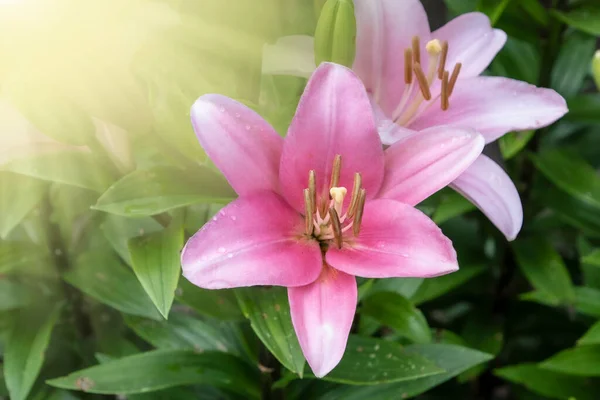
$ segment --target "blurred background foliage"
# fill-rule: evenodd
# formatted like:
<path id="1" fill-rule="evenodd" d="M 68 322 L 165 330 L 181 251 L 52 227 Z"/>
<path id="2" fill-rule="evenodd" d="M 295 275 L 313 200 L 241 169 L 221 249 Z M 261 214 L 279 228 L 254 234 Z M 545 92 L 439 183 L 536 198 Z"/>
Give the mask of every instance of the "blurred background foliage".
<path id="1" fill-rule="evenodd" d="M 204 291 L 180 279 L 179 252 L 185 240 L 236 195 L 213 165 L 209 164 L 189 124 L 189 107 L 200 94 L 215 92 L 234 97 L 261 113 L 284 135 L 306 81 L 300 78 L 261 75 L 262 46 L 288 34 L 313 34 L 324 0 L 100 0 L 0 0 L 0 398 L 46 400 L 113 398 L 126 399 L 390 399 L 599 399 L 600 393 L 600 95 L 590 71 L 600 35 L 600 8 L 596 0 L 423 0 L 435 28 L 458 14 L 477 10 L 487 14 L 495 26 L 508 32 L 509 40 L 487 72 L 557 89 L 568 101 L 570 112 L 563 120 L 538 132 L 510 133 L 486 151 L 504 164 L 519 189 L 525 208 L 525 226 L 518 240 L 510 244 L 462 197 L 443 190 L 420 205 L 453 241 L 462 263 L 460 272 L 434 279 L 361 280 L 359 288 L 361 303 L 343 363 L 322 381 L 311 378 L 293 332 L 285 292 L 276 288 Z"/>

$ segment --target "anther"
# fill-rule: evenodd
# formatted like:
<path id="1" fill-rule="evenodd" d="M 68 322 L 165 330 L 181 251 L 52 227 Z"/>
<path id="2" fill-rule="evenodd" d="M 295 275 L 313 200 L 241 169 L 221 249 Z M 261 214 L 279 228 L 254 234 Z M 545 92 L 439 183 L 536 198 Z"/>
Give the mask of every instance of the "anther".
<path id="1" fill-rule="evenodd" d="M 364 209 L 366 198 L 366 190 L 361 188 L 357 207 L 356 214 L 353 221 L 353 232 L 354 236 L 359 236 L 360 230 Z"/>
<path id="2" fill-rule="evenodd" d="M 455 66 L 449 81 L 448 88 L 448 96 L 449 98 L 452 94 L 461 69 L 462 65 L 461 63 L 457 63 Z"/>
<path id="3" fill-rule="evenodd" d="M 332 230 L 337 247 L 341 250 L 342 244 L 342 232 L 341 223 L 337 212 L 334 207 L 329 208 L 329 212 L 331 223 Z"/>
<path id="4" fill-rule="evenodd" d="M 431 98 L 431 94 L 427 80 L 427 79 L 419 63 L 415 63 L 413 67 L 415 75 L 417 79 L 422 95 L 425 100 L 430 100 Z"/>
<path id="5" fill-rule="evenodd" d="M 413 76 L 412 69 L 413 62 L 412 57 L 412 51 L 410 48 L 406 48 L 408 49 L 405 49 L 404 58 L 404 79 L 406 84 L 411 84 Z"/>
<path id="6" fill-rule="evenodd" d="M 419 64 L 421 63 L 420 52 L 420 41 L 418 36 L 414 36 L 412 39 L 412 50 L 414 63 L 418 63 Z"/>
<path id="7" fill-rule="evenodd" d="M 316 208 L 316 174 L 314 170 L 309 171 L 309 183 L 308 187 L 310 199 L 311 201 L 311 206 L 313 211 L 313 213 Z"/>
<path id="8" fill-rule="evenodd" d="M 441 81 L 442 80 L 444 75 L 445 69 L 445 65 L 447 60 L 448 48 L 448 42 L 443 40 L 442 44 L 442 48 L 438 69 L 438 77 Z"/>
<path id="9" fill-rule="evenodd" d="M 444 112 L 445 111 L 449 108 L 449 98 L 448 91 L 449 77 L 449 73 L 448 71 L 444 71 L 443 76 L 441 90 L 441 108 Z"/>
<path id="10" fill-rule="evenodd" d="M 348 218 L 352 218 L 356 210 L 358 203 L 362 182 L 362 178 L 360 173 L 355 173 L 351 201 L 347 211 Z"/>
<path id="11" fill-rule="evenodd" d="M 332 171 L 331 176 L 330 188 L 336 187 L 340 184 L 339 183 L 341 168 L 341 155 L 336 155 L 333 162 L 333 167 Z"/>
<path id="12" fill-rule="evenodd" d="M 305 215 L 305 229 L 307 235 L 312 235 L 314 227 L 313 217 L 314 211 L 313 205 L 310 192 L 310 189 L 306 188 L 308 189 L 304 189 Z"/>

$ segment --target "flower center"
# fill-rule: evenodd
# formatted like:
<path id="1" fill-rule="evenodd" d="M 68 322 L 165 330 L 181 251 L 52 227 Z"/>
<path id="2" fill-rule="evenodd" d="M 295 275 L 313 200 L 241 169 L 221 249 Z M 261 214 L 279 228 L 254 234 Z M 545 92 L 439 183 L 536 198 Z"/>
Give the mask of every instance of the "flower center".
<path id="1" fill-rule="evenodd" d="M 321 195 L 317 195 L 316 184 L 316 175 L 314 170 L 309 171 L 308 188 L 304 189 L 305 213 L 305 235 L 315 238 L 323 245 L 327 246 L 333 243 L 341 249 L 345 234 L 349 236 L 352 229 L 351 235 L 355 237 L 359 235 L 366 198 L 366 190 L 361 187 L 362 181 L 360 173 L 355 173 L 350 202 L 344 213 L 344 201 L 348 192 L 346 188 L 339 186 L 342 159 L 339 154 L 334 159 L 330 183 L 328 191 L 324 190 Z"/>
<path id="2" fill-rule="evenodd" d="M 391 116 L 394 122 L 402 126 L 408 126 L 417 114 L 422 104 L 427 103 L 428 108 L 438 98 L 432 99 L 431 88 L 436 79 L 441 81 L 440 103 L 443 111 L 447 110 L 450 105 L 449 100 L 459 75 L 462 66 L 461 62 L 456 64 L 451 74 L 445 69 L 448 50 L 448 41 L 440 42 L 437 38 L 426 43 L 426 50 L 428 54 L 428 69 L 426 74 L 421 65 L 420 38 L 416 36 L 412 38 L 412 47 L 404 50 L 404 73 L 405 89 L 398 105 Z"/>

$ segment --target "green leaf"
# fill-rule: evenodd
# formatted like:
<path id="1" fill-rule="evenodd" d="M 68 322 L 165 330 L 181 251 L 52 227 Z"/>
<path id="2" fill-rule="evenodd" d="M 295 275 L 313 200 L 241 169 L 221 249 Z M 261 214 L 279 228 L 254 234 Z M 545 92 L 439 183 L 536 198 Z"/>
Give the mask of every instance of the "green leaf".
<path id="1" fill-rule="evenodd" d="M 215 350 L 235 354 L 235 346 L 227 341 L 222 331 L 210 324 L 200 320 L 192 316 L 179 313 L 172 313 L 168 321 L 158 321 L 132 316 L 125 316 L 125 322 L 136 334 L 154 346 L 160 349 L 182 349 L 193 350 L 198 352 Z"/>
<path id="2" fill-rule="evenodd" d="M 562 12 L 555 10 L 551 10 L 552 15 L 572 27 L 595 36 L 600 36 L 600 6 L 590 4 L 572 10 L 568 12 Z"/>
<path id="3" fill-rule="evenodd" d="M 186 279 L 180 279 L 178 288 L 176 291 L 176 296 L 177 300 L 189 306 L 202 315 L 223 320 L 240 320 L 245 318 L 238 304 L 234 291 L 230 289 L 214 290 L 203 289 L 195 286 Z"/>
<path id="4" fill-rule="evenodd" d="M 389 278 L 385 279 L 377 279 L 371 290 L 371 293 L 382 292 L 395 292 L 406 298 L 411 299 L 425 280 L 424 278 Z"/>
<path id="5" fill-rule="evenodd" d="M 285 288 L 273 287 L 271 288 L 246 288 L 235 290 L 240 306 L 245 316 L 249 320 L 254 331 L 263 343 L 269 350 L 286 368 L 302 377 L 305 361 L 292 324 L 287 293 Z"/>
<path id="6" fill-rule="evenodd" d="M 580 257 L 580 266 L 583 273 L 584 282 L 586 286 L 597 289 L 600 289 L 600 249 L 596 249 L 590 250 L 585 253 L 582 253 L 581 246 L 577 246 L 580 247 L 580 254 L 585 254 Z"/>
<path id="7" fill-rule="evenodd" d="M 587 379 L 568 375 L 544 369 L 535 364 L 521 364 L 507 367 L 494 370 L 494 374 L 504 379 L 514 383 L 523 385 L 531 391 L 550 398 L 560 399 L 595 400 L 593 385 Z"/>
<path id="8" fill-rule="evenodd" d="M 520 5 L 527 13 L 539 23 L 543 26 L 547 26 L 550 20 L 548 12 L 544 6 L 537 0 L 520 0 Z"/>
<path id="9" fill-rule="evenodd" d="M 574 30 L 566 39 L 561 48 L 552 70 L 551 79 L 551 87 L 564 96 L 569 97 L 576 95 L 580 90 L 589 71 L 589 64 L 595 51 L 596 43 L 596 39 L 589 35 Z"/>
<path id="10" fill-rule="evenodd" d="M 539 74 L 542 58 L 540 50 L 541 45 L 537 43 L 532 43 L 509 36 L 507 41 L 504 47 L 498 54 L 491 65 L 491 72 L 495 75 L 504 76 L 515 79 L 525 81 L 532 84 L 537 84 L 539 80 Z"/>
<path id="11" fill-rule="evenodd" d="M 469 346 L 492 355 L 498 355 L 502 349 L 504 336 L 502 324 L 496 319 L 492 318 L 491 313 L 486 312 L 484 313 L 470 313 L 470 316 L 465 325 L 461 336 L 468 344 Z"/>
<path id="12" fill-rule="evenodd" d="M 525 147 L 533 137 L 535 131 L 529 130 L 530 131 L 515 132 L 511 132 L 503 136 L 499 140 L 499 144 L 502 155 L 505 160 L 512 158 L 525 148 Z"/>
<path id="13" fill-rule="evenodd" d="M 411 299 L 412 303 L 416 305 L 432 300 L 450 291 L 463 284 L 482 273 L 486 270 L 486 267 L 481 265 L 463 265 L 457 272 L 439 277 L 433 278 L 425 279 L 423 283 L 419 288 Z"/>
<path id="14" fill-rule="evenodd" d="M 0 311 L 4 311 L 23 307 L 29 304 L 31 299 L 27 288 L 17 283 L 9 281 L 10 280 L 0 278 Z"/>
<path id="15" fill-rule="evenodd" d="M 476 11 L 477 5 L 478 0 L 444 0 L 444 2 L 448 8 L 451 13 L 453 17 L 463 14 L 471 12 Z"/>
<path id="16" fill-rule="evenodd" d="M 404 297 L 396 293 L 390 292 L 379 292 L 369 296 L 364 302 L 360 312 L 377 320 L 382 324 L 392 328 L 399 334 L 417 343 L 427 343 L 432 341 L 431 332 L 426 319 L 419 309 L 413 306 L 411 302 Z"/>
<path id="17" fill-rule="evenodd" d="M 38 246 L 28 242 L 18 242 L 0 241 L 0 274 L 6 274 L 30 265 L 42 264 L 44 259 L 46 259 L 48 255 L 48 250 L 44 247 Z"/>
<path id="18" fill-rule="evenodd" d="M 220 202 L 225 203 L 233 199 L 236 195 L 223 177 L 219 175 L 207 167 L 202 166 L 192 170 L 182 170 L 172 167 L 156 167 L 146 170 L 135 171 L 119 180 L 106 191 L 98 200 L 94 208 L 101 211 L 124 216 L 134 216 L 138 217 L 155 215 L 169 210 L 201 202 Z"/>
<path id="19" fill-rule="evenodd" d="M 348 342 L 344 356 L 339 364 L 327 375 L 322 379 L 335 382 L 356 385 L 376 385 L 385 383 L 414 380 L 420 378 L 445 373 L 444 369 L 438 367 L 428 359 L 410 349 L 412 347 L 404 347 L 396 343 L 384 340 L 351 335 Z"/>
<path id="20" fill-rule="evenodd" d="M 600 345 L 600 321 L 598 321 L 585 333 L 583 337 L 580 338 L 577 342 L 578 345 Z"/>
<path id="21" fill-rule="evenodd" d="M 495 26 L 498 21 L 507 7 L 511 0 L 477 0 L 477 9 L 482 12 L 486 14 L 490 19 L 492 26 Z"/>
<path id="22" fill-rule="evenodd" d="M 568 99 L 567 104 L 570 112 L 565 115 L 565 120 L 584 123 L 596 124 L 600 124 L 600 93 L 589 93 L 587 94 L 580 94 L 572 98 Z"/>
<path id="23" fill-rule="evenodd" d="M 180 259 L 180 251 L 183 246 L 183 228 L 179 217 L 172 221 L 170 226 L 161 232 L 154 233 L 130 239 L 128 246 L 134 272 L 146 292 L 164 318 L 167 319 L 174 299 L 175 293 L 181 272 Z"/>
<path id="24" fill-rule="evenodd" d="M 345 386 L 319 397 L 318 400 L 386 400 L 407 399 L 419 395 L 473 367 L 490 360 L 492 356 L 469 348 L 446 344 L 421 344 L 405 347 L 407 353 L 425 358 L 433 362 L 446 372 L 434 375 L 391 384 L 385 384 L 372 386 L 354 387 Z"/>
<path id="25" fill-rule="evenodd" d="M 596 318 L 600 318 L 600 290 L 587 287 L 574 287 L 575 295 L 575 310 L 580 313 L 591 316 Z M 544 292 L 538 291 L 526 293 L 519 296 L 521 300 L 530 301 L 549 306 L 558 306 L 559 304 L 557 299 Z"/>
<path id="26" fill-rule="evenodd" d="M 43 181 L 7 172 L 0 172 L 0 211 L 0 238 L 6 239 L 9 234 L 42 199 L 45 193 L 46 185 Z"/>
<path id="27" fill-rule="evenodd" d="M 520 269 L 534 288 L 545 293 L 560 302 L 567 303 L 573 303 L 575 299 L 575 295 L 570 277 L 567 269 L 561 257 L 554 249 L 552 245 L 547 239 L 540 237 L 530 238 L 519 239 L 512 244 Z"/>
<path id="28" fill-rule="evenodd" d="M 196 384 L 204 384 L 224 388 L 251 398 L 260 398 L 259 378 L 256 370 L 252 369 L 237 357 L 223 353 L 207 352 L 200 354 L 183 350 L 157 350 L 115 360 L 72 373 L 66 376 L 47 381 L 48 385 L 60 388 L 102 394 L 117 394 L 122 395 L 142 393 L 178 386 Z"/>
<path id="29" fill-rule="evenodd" d="M 133 273 L 113 254 L 103 251 L 85 253 L 78 257 L 74 267 L 63 277 L 67 282 L 98 301 L 125 313 L 155 319 L 161 319 L 161 316 Z"/>
<path id="30" fill-rule="evenodd" d="M 58 305 L 50 312 L 44 315 L 30 312 L 22 312 L 17 314 L 10 334 L 7 340 L 6 350 L 4 356 L 4 374 L 11 400 L 25 400 L 29 393 L 37 377 L 44 362 L 46 348 L 48 347 L 52 331 L 60 315 L 62 305 Z"/>
<path id="31" fill-rule="evenodd" d="M 553 371 L 566 374 L 591 377 L 592 376 L 600 376 L 600 346 L 594 345 L 583 346 L 565 350 L 553 356 L 549 359 L 540 363 L 540 367 Z"/>
<path id="32" fill-rule="evenodd" d="M 106 214 L 104 220 L 99 228 L 103 231 L 105 237 L 119 255 L 128 265 L 132 265 L 131 257 L 128 247 L 128 241 L 132 238 L 156 232 L 163 230 L 163 226 L 154 219 L 150 217 L 142 218 L 129 218 L 110 214 Z"/>
<path id="33" fill-rule="evenodd" d="M 470 211 L 474 210 L 476 207 L 459 193 L 452 191 L 448 191 L 442 198 L 432 217 L 433 221 L 438 225 L 452 218 Z"/>
<path id="34" fill-rule="evenodd" d="M 7 163 L 1 167 L 2 170 L 16 173 L 43 180 L 80 187 L 80 188 L 89 189 L 100 193 L 105 191 L 113 181 L 113 177 L 106 167 L 94 160 L 93 156 L 89 153 L 74 151 L 52 151 L 13 160 Z"/>

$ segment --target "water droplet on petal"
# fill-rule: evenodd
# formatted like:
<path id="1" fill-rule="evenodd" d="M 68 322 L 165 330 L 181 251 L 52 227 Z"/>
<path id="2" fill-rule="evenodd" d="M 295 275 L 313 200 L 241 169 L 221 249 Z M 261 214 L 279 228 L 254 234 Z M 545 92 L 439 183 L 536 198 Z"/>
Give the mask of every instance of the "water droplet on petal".
<path id="1" fill-rule="evenodd" d="M 220 112 L 225 112 L 225 108 L 223 107 L 221 107 L 219 108 Z"/>

